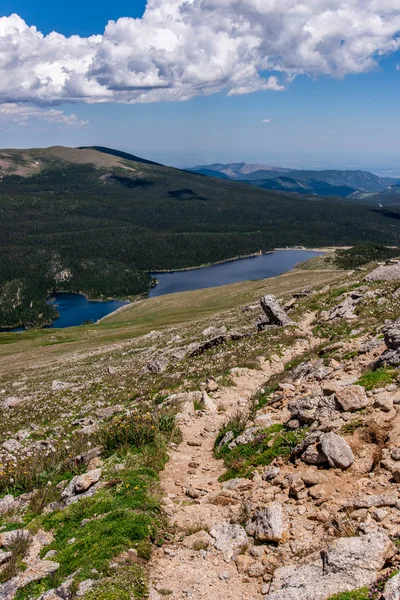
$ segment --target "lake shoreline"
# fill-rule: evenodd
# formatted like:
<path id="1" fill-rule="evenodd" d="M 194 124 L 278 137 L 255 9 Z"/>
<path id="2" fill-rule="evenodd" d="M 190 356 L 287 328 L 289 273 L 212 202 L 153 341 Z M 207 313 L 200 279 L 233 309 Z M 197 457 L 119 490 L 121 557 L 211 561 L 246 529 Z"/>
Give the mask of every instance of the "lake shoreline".
<path id="1" fill-rule="evenodd" d="M 337 249 L 336 247 L 313 248 L 297 247 L 291 248 L 277 248 L 263 252 L 252 253 L 248 255 L 243 255 L 213 263 L 180 269 L 149 272 L 150 282 L 150 288 L 147 292 L 135 297 L 123 297 L 91 298 L 87 293 L 75 291 L 68 291 L 62 290 L 55 293 L 53 289 L 48 295 L 47 302 L 52 305 L 59 316 L 50 322 L 43 325 L 37 329 L 61 329 L 72 326 L 79 326 L 87 322 L 99 323 L 109 316 L 122 311 L 134 303 L 172 293 L 178 293 L 195 289 L 203 289 L 236 282 L 233 281 L 215 285 L 211 282 L 196 288 L 179 289 L 151 295 L 159 286 L 156 275 L 164 276 L 187 273 L 192 275 L 196 271 L 221 267 L 237 262 L 265 257 L 284 252 L 312 252 L 326 254 Z M 119 302 L 126 303 L 99 318 L 89 318 L 72 325 L 58 325 L 61 316 L 56 302 L 63 296 L 75 296 L 79 299 L 85 299 L 87 303 L 91 303 L 99 305 L 111 302 Z M 35 328 L 32 323 L 27 323 L 1 328 L 0 333 L 10 333 L 28 331 Z M 268 274 L 268 269 L 259 276 L 253 276 L 250 270 L 247 279 L 240 278 L 236 281 L 243 281 L 255 279 L 268 279 L 276 274 Z M 313 257 L 308 257 L 293 264 L 287 269 L 283 264 L 283 270 L 279 274 L 286 273 L 295 270 L 297 265 Z"/>

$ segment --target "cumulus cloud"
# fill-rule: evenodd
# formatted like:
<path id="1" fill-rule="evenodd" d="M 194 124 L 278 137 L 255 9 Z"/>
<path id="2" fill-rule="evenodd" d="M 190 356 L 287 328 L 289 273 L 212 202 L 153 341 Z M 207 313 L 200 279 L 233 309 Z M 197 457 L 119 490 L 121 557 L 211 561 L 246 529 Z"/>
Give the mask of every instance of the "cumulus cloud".
<path id="1" fill-rule="evenodd" d="M 269 119 L 263 119 L 262 122 L 263 123 L 267 124 L 271 122 L 271 120 Z"/>
<path id="2" fill-rule="evenodd" d="M 60 126 L 75 127 L 77 128 L 86 126 L 89 122 L 81 120 L 74 114 L 66 114 L 61 110 L 51 109 L 47 109 L 39 107 L 22 104 L 12 103 L 4 103 L 0 105 L 0 122 L 3 120 L 14 123 L 20 126 L 24 126 L 32 119 L 56 124 Z"/>
<path id="3" fill-rule="evenodd" d="M 0 103 L 33 103 L 40 105 L 69 101 L 74 102 L 120 102 L 127 103 L 184 100 L 225 90 L 228 95 L 241 95 L 264 90 L 283 91 L 297 75 L 341 77 L 374 69 L 382 56 L 400 49 L 400 4 L 397 0 L 264 0 L 149 0 L 142 19 L 124 18 L 108 23 L 103 34 L 85 38 L 76 35 L 68 38 L 55 32 L 45 36 L 33 26 L 29 26 L 17 15 L 0 18 Z"/>

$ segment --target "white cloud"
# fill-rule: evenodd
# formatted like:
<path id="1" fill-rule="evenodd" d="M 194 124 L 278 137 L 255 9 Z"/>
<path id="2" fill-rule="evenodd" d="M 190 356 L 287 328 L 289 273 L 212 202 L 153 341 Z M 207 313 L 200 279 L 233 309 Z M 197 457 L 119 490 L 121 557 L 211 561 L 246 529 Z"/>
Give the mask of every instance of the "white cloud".
<path id="1" fill-rule="evenodd" d="M 145 12 L 141 19 L 125 18 L 109 22 L 103 34 L 86 38 L 75 36 L 68 38 L 54 32 L 45 36 L 33 26 L 29 27 L 18 15 L 0 18 L 0 103 L 34 103 L 41 105 L 64 101 L 78 102 L 121 102 L 126 103 L 186 100 L 199 95 L 208 95 L 224 90 L 230 96 L 265 90 L 281 91 L 298 75 L 343 77 L 348 74 L 365 72 L 374 69 L 382 56 L 400 49 L 400 4 L 398 0 L 256 0 L 149 0 Z"/>
<path id="2" fill-rule="evenodd" d="M 262 122 L 263 123 L 267 124 L 271 122 L 271 120 L 269 119 L 263 119 Z"/>
<path id="3" fill-rule="evenodd" d="M 88 124 L 88 121 L 81 120 L 74 114 L 70 114 L 66 115 L 62 110 L 50 109 L 14 103 L 4 103 L 0 105 L 0 121 L 5 120 L 9 122 L 12 122 L 20 126 L 25 126 L 27 122 L 33 119 L 52 123 L 60 126 L 75 127 L 83 127 Z"/>

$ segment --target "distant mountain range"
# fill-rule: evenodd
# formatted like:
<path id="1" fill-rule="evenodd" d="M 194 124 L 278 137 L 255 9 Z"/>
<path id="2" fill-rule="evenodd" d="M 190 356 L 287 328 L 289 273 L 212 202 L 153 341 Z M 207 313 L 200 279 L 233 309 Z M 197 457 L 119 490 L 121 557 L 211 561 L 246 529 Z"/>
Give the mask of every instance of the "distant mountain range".
<path id="1" fill-rule="evenodd" d="M 304 194 L 313 194 L 323 196 L 332 196 L 349 197 L 357 193 L 383 192 L 396 185 L 400 185 L 400 180 L 380 177 L 368 171 L 356 170 L 296 170 L 278 167 L 255 164 L 241 163 L 220 164 L 199 165 L 189 171 L 210 176 L 244 182 L 266 189 Z"/>

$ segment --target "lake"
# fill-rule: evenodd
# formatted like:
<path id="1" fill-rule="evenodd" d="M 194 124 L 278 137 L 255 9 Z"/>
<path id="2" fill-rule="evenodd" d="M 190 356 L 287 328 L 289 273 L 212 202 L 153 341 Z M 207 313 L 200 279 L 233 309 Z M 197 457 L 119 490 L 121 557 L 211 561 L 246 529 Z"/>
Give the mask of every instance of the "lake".
<path id="1" fill-rule="evenodd" d="M 221 286 L 243 281 L 263 279 L 279 275 L 290 270 L 297 264 L 313 257 L 323 255 L 323 253 L 309 250 L 279 250 L 272 253 L 227 262 L 197 269 L 181 271 L 151 273 L 151 276 L 157 279 L 158 283 L 149 293 L 150 298 L 173 293 Z"/>
<path id="2" fill-rule="evenodd" d="M 102 301 L 91 301 L 81 294 L 59 293 L 51 297 L 48 304 L 53 304 L 60 315 L 49 328 L 63 328 L 81 325 L 88 321 L 95 322 L 129 302 L 117 300 Z"/>
<path id="3" fill-rule="evenodd" d="M 313 257 L 323 255 L 323 253 L 307 250 L 280 250 L 272 253 L 227 262 L 212 266 L 189 270 L 164 273 L 151 273 L 151 276 L 157 279 L 159 283 L 150 291 L 149 296 L 154 297 L 180 292 L 221 286 L 243 281 L 263 279 L 279 275 L 290 270 L 297 264 Z M 88 321 L 96 322 L 129 302 L 119 300 L 101 301 L 91 301 L 81 294 L 59 293 L 51 297 L 48 302 L 54 304 L 60 316 L 49 328 L 64 328 L 78 326 Z M 21 327 L 10 331 L 22 331 Z"/>

